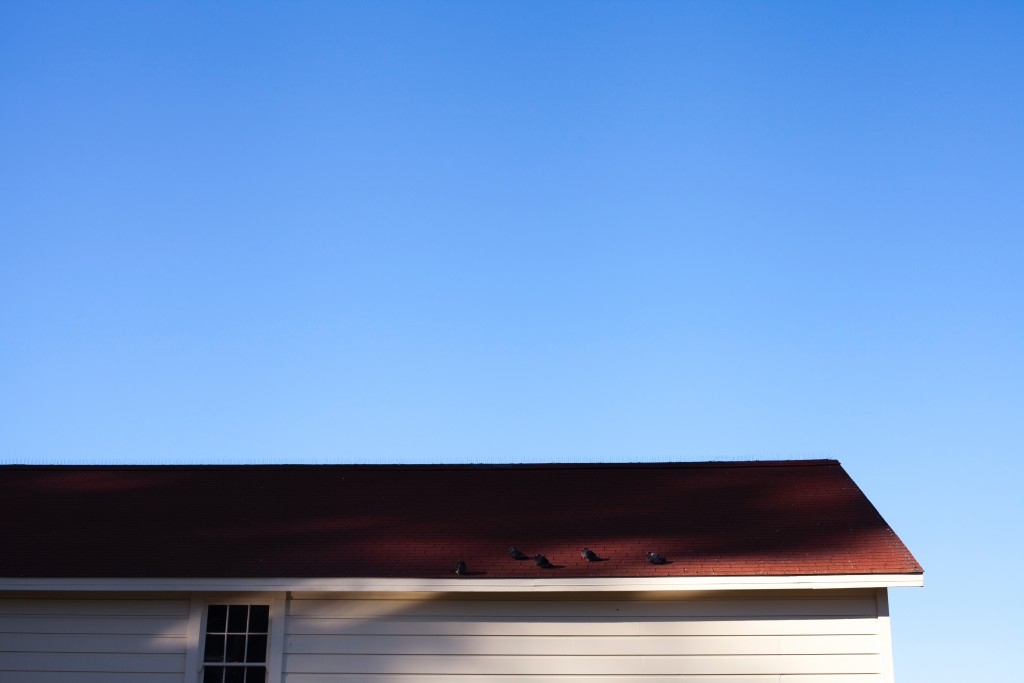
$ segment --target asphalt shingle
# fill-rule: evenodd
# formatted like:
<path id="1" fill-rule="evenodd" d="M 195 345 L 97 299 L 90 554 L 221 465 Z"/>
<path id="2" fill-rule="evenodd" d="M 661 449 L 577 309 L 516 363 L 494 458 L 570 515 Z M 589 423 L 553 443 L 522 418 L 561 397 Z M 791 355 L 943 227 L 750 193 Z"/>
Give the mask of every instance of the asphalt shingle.
<path id="1" fill-rule="evenodd" d="M 851 574 L 916 574 L 924 570 L 836 460 L 804 461 L 543 465 L 75 466 L 0 466 L 0 577 L 240 577 L 244 578 L 371 577 L 449 578 L 458 559 L 467 563 L 467 577 L 510 578 Z M 510 558 L 509 546 L 547 557 L 556 568 L 541 570 L 533 561 Z M 603 559 L 588 563 L 579 553 L 586 545 Z M 666 557 L 665 565 L 647 562 L 648 550 Z"/>

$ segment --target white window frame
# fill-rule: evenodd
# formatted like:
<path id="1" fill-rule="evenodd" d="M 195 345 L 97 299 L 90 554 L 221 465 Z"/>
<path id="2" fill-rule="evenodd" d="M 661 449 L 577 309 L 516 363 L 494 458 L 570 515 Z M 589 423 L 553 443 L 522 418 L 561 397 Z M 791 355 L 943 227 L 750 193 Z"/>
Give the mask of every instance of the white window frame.
<path id="1" fill-rule="evenodd" d="M 270 606 L 267 652 L 267 683 L 281 683 L 282 673 L 287 593 L 266 593 L 232 592 L 230 593 L 191 593 L 188 638 L 185 667 L 186 674 L 185 679 L 186 683 L 201 683 L 203 638 L 209 604 L 237 605 L 266 604 Z"/>

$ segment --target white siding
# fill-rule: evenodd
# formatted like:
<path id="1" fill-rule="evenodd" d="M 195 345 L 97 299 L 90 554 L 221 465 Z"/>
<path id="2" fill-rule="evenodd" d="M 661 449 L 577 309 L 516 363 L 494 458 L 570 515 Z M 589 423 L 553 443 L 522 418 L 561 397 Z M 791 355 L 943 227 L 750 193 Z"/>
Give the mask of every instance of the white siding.
<path id="1" fill-rule="evenodd" d="M 667 683 L 890 683 L 890 648 L 884 589 L 709 592 L 465 594 L 295 593 L 289 601 L 284 619 L 284 595 L 275 604 L 272 628 L 281 630 L 272 640 L 272 671 L 283 668 L 282 683 L 590 683 Z M 186 652 L 197 657 L 198 635 L 189 636 L 190 599 L 180 594 L 48 594 L 32 597 L 0 593 L 0 682 L 5 683 L 181 683 L 185 678 Z M 206 596 L 191 606 L 200 615 Z"/>
<path id="2" fill-rule="evenodd" d="M 189 599 L 103 598 L 46 597 L 42 598 L 0 598 L 0 679 L 5 683 L 181 683 L 183 677 L 188 627 Z"/>
<path id="3" fill-rule="evenodd" d="M 453 597 L 415 596 L 296 594 L 289 604 L 284 662 L 284 683 L 432 683 L 491 680 L 503 683 L 579 683 L 595 679 L 607 683 L 663 683 L 667 680 L 704 683 L 880 683 L 887 679 L 875 591 L 762 592 L 611 596 L 600 594 Z"/>

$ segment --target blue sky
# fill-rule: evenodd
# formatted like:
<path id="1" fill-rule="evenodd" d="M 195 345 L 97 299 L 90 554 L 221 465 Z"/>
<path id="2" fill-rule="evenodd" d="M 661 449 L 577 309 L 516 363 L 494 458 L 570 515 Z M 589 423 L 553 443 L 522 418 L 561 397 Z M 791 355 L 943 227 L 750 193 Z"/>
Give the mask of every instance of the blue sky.
<path id="1" fill-rule="evenodd" d="M 896 669 L 899 681 L 1012 680 L 1024 603 L 1012 575 L 1019 568 L 1024 400 L 1024 175 L 1024 7 L 1019 3 L 458 3 L 2 3 L 0 9 L 0 456 L 2 462 L 485 462 L 835 457 L 849 471 L 925 566 L 927 588 L 893 590 Z"/>

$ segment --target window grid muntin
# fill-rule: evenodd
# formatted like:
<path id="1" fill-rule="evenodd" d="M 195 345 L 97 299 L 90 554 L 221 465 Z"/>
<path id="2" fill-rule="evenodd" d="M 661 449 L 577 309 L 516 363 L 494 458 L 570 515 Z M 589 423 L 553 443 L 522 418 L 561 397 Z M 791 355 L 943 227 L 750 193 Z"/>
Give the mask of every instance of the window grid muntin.
<path id="1" fill-rule="evenodd" d="M 203 683 L 264 683 L 267 676 L 270 606 L 265 604 L 216 603 L 208 605 L 204 630 L 202 679 Z M 248 661 L 257 656 L 261 661 Z M 212 654 L 210 644 L 215 644 Z M 229 647 L 229 643 L 234 643 L 234 648 Z M 220 647 L 215 646 L 219 639 Z"/>

